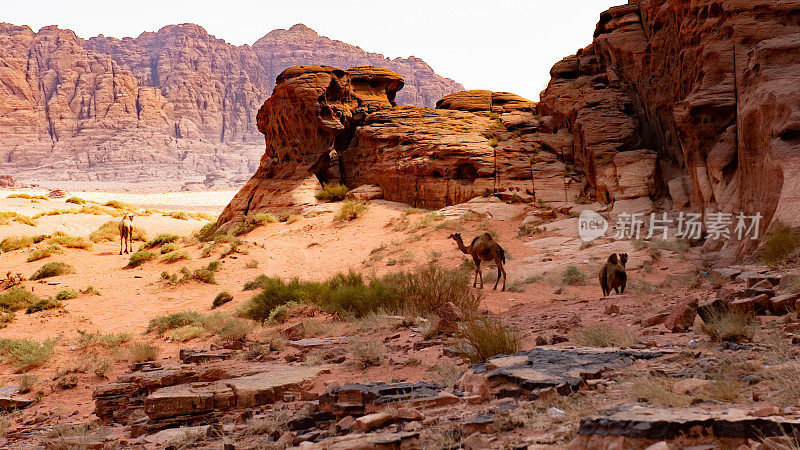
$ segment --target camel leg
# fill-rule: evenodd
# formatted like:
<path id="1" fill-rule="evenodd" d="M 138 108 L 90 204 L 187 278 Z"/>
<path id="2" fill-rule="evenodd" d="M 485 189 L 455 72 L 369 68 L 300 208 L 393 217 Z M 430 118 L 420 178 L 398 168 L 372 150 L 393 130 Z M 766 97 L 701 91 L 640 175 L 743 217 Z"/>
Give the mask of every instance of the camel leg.
<path id="1" fill-rule="evenodd" d="M 132 252 L 132 242 L 131 233 L 128 233 L 127 238 L 127 244 L 128 252 Z"/>
<path id="2" fill-rule="evenodd" d="M 503 293 L 505 290 L 507 275 L 502 263 L 498 265 L 498 282 L 499 280 L 500 274 L 502 271 L 503 280 L 503 284 L 502 289 Z"/>
<path id="3" fill-rule="evenodd" d="M 124 237 L 121 233 L 120 235 L 120 250 L 119 255 L 122 255 L 123 253 L 123 247 Z"/>
<path id="4" fill-rule="evenodd" d="M 484 283 L 482 277 L 482 272 L 480 268 L 480 265 L 478 265 L 478 273 L 480 277 L 480 289 L 483 289 L 484 285 Z"/>
<path id="5" fill-rule="evenodd" d="M 496 282 L 493 288 L 495 291 L 500 280 L 501 272 L 499 264 L 497 267 L 497 277 Z"/>

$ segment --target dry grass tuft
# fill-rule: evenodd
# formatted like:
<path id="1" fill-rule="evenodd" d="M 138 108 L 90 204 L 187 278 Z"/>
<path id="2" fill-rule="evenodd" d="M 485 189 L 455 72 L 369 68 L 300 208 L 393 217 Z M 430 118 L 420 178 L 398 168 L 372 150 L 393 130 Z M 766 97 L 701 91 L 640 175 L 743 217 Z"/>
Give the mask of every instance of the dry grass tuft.
<path id="1" fill-rule="evenodd" d="M 619 329 L 603 324 L 599 324 L 578 329 L 571 335 L 571 340 L 578 345 L 584 346 L 603 347 L 627 347 L 638 342 L 637 336 L 632 332 L 626 329 Z"/>
<path id="2" fill-rule="evenodd" d="M 349 200 L 342 203 L 340 210 L 335 214 L 334 219 L 340 222 L 345 222 L 354 220 L 359 217 L 367 210 L 367 206 L 363 203 L 357 201 Z"/>
<path id="3" fill-rule="evenodd" d="M 72 266 L 62 262 L 50 262 L 45 264 L 30 277 L 30 280 L 37 280 L 66 274 L 75 273 L 75 270 Z"/>
<path id="4" fill-rule="evenodd" d="M 160 352 L 161 349 L 149 343 L 137 341 L 129 343 L 130 362 L 142 362 L 155 360 Z"/>
<path id="5" fill-rule="evenodd" d="M 761 329 L 755 317 L 729 311 L 711 311 L 708 322 L 701 324 L 700 331 L 716 341 L 732 341 L 736 342 L 747 341 L 752 341 L 756 334 Z"/>
<path id="6" fill-rule="evenodd" d="M 456 346 L 459 355 L 471 362 L 478 362 L 497 355 L 507 355 L 520 352 L 522 343 L 522 334 L 518 331 L 505 326 L 500 319 L 487 316 L 470 317 L 463 324 L 463 328 L 460 329 Z"/>

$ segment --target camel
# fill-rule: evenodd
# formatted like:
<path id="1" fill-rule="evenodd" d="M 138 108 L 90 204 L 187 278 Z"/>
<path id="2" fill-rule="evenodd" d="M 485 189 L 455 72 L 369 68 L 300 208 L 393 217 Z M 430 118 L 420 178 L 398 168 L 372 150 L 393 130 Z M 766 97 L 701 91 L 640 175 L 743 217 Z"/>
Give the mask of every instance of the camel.
<path id="1" fill-rule="evenodd" d="M 627 253 L 620 253 L 618 257 L 617 253 L 612 253 L 609 257 L 606 263 L 599 274 L 599 280 L 604 297 L 611 295 L 612 288 L 617 294 L 624 293 L 627 282 L 626 265 L 628 257 Z"/>
<path id="2" fill-rule="evenodd" d="M 131 251 L 132 253 L 132 241 L 133 227 L 132 223 L 133 219 L 133 214 L 125 214 L 119 224 L 120 246 L 120 255 L 124 254 L 123 253 L 123 244 L 127 255 Z"/>
<path id="3" fill-rule="evenodd" d="M 472 256 L 476 268 L 476 272 L 473 287 L 476 287 L 478 278 L 480 275 L 480 288 L 483 288 L 482 272 L 480 268 L 481 261 L 494 261 L 497 266 L 498 272 L 497 280 L 493 289 L 496 289 L 502 274 L 503 279 L 503 284 L 502 291 L 505 291 L 506 278 L 507 278 L 503 265 L 505 261 L 504 251 L 497 242 L 494 241 L 490 235 L 486 233 L 473 239 L 469 247 L 464 246 L 460 233 L 454 233 L 448 237 L 455 240 L 461 252 Z"/>

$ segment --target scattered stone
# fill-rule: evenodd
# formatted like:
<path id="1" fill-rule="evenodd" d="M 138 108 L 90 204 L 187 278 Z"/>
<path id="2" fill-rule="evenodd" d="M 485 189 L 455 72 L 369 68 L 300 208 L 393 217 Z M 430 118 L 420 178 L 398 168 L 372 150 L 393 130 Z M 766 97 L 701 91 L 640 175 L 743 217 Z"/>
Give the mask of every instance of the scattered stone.
<path id="1" fill-rule="evenodd" d="M 16 409 L 20 409 L 25 407 L 32 403 L 34 400 L 23 396 L 20 393 L 21 386 L 17 385 L 12 386 L 8 386 L 0 388 L 0 410 Z"/>
<path id="2" fill-rule="evenodd" d="M 425 419 L 425 415 L 418 410 L 413 408 L 399 408 L 397 411 L 397 418 L 405 420 L 414 421 L 421 421 Z"/>
<path id="3" fill-rule="evenodd" d="M 794 310 L 796 302 L 800 296 L 800 293 L 797 294 L 793 293 L 787 293 L 778 295 L 769 299 L 770 304 L 769 309 L 773 314 L 780 315 L 786 314 L 792 310 Z"/>
<path id="4" fill-rule="evenodd" d="M 348 415 L 343 418 L 336 423 L 336 427 L 341 430 L 342 429 L 351 429 L 355 424 L 355 420 L 353 416 Z"/>
<path id="5" fill-rule="evenodd" d="M 711 385 L 711 381 L 695 378 L 686 378 L 678 381 L 674 383 L 672 389 L 673 393 L 680 395 L 696 394 L 707 388 Z"/>
<path id="6" fill-rule="evenodd" d="M 670 314 L 669 310 L 664 312 L 661 312 L 643 319 L 641 320 L 641 324 L 642 328 L 646 328 L 654 326 L 662 323 L 668 318 Z"/>
<path id="7" fill-rule="evenodd" d="M 538 334 L 535 340 L 535 345 L 537 346 L 541 346 L 548 345 L 548 342 L 546 338 Z"/>
<path id="8" fill-rule="evenodd" d="M 420 350 L 431 347 L 444 344 L 444 342 L 440 340 L 436 339 L 432 339 L 430 340 L 426 340 L 414 342 L 413 346 L 414 350 Z"/>
<path id="9" fill-rule="evenodd" d="M 697 314 L 698 304 L 698 300 L 694 298 L 690 298 L 682 301 L 677 304 L 669 315 L 665 320 L 664 324 L 667 330 L 674 332 L 686 332 L 693 324 Z"/>
<path id="10" fill-rule="evenodd" d="M 355 421 L 354 430 L 358 431 L 367 432 L 385 425 L 396 420 L 397 416 L 392 413 L 384 411 L 366 415 L 358 418 Z"/>
<path id="11" fill-rule="evenodd" d="M 780 415 L 781 411 L 779 407 L 775 406 L 765 406 L 749 412 L 746 414 L 753 417 L 766 417 Z"/>
<path id="12" fill-rule="evenodd" d="M 457 387 L 463 391 L 488 398 L 501 397 L 529 396 L 536 390 L 552 387 L 562 395 L 576 390 L 586 379 L 597 378 L 605 371 L 630 365 L 634 359 L 648 359 L 663 356 L 664 352 L 637 351 L 602 348 L 578 348 L 538 347 L 514 355 L 491 358 L 483 362 L 472 365 L 457 383 Z"/>
<path id="13" fill-rule="evenodd" d="M 348 344 L 351 340 L 351 338 L 347 336 L 337 336 L 333 337 L 313 338 L 308 338 L 290 341 L 288 345 L 295 348 L 303 350 L 308 350 L 316 348 L 338 346 Z"/>
<path id="14" fill-rule="evenodd" d="M 605 307 L 604 313 L 607 315 L 619 314 L 620 311 L 618 306 L 615 304 L 610 304 Z"/>
<path id="15" fill-rule="evenodd" d="M 738 276 L 741 274 L 741 270 L 736 269 L 732 268 L 717 268 L 712 270 L 712 274 L 721 278 L 725 278 L 730 280 L 734 280 Z"/>
<path id="16" fill-rule="evenodd" d="M 315 448 L 346 449 L 402 449 L 400 450 L 422 448 L 419 441 L 419 432 L 409 432 L 358 434 L 351 434 L 344 436 L 331 437 L 321 440 L 314 445 Z"/>
<path id="17" fill-rule="evenodd" d="M 352 384 L 341 386 L 330 387 L 319 398 L 319 407 L 321 411 L 328 411 L 339 417 L 347 415 L 361 416 L 382 410 L 384 406 L 397 402 L 432 402 L 439 401 L 440 394 L 444 387 L 434 383 L 419 382 L 415 383 L 378 383 Z"/>
<path id="18" fill-rule="evenodd" d="M 668 444 L 664 441 L 661 441 L 657 443 L 649 446 L 644 450 L 671 450 Z"/>
<path id="19" fill-rule="evenodd" d="M 282 336 L 291 341 L 299 340 L 305 338 L 305 322 L 301 322 L 294 325 L 288 327 L 284 329 L 280 332 Z"/>
<path id="20" fill-rule="evenodd" d="M 561 343 L 568 342 L 569 338 L 566 336 L 559 334 L 554 334 L 551 338 L 550 343 L 551 345 L 555 345 Z"/>
<path id="21" fill-rule="evenodd" d="M 491 444 L 488 440 L 484 438 L 480 432 L 475 432 L 463 440 L 463 446 L 465 450 L 476 450 L 489 449 L 491 448 Z"/>
<path id="22" fill-rule="evenodd" d="M 186 349 L 180 349 L 179 354 L 179 359 L 186 364 L 197 363 L 197 364 L 215 360 L 223 360 L 228 359 L 234 356 L 235 351 L 227 349 L 208 350 Z"/>
<path id="23" fill-rule="evenodd" d="M 652 439 L 657 440 L 670 440 L 682 435 L 705 435 L 718 438 L 734 438 L 745 439 L 784 435 L 786 429 L 800 427 L 800 418 L 795 417 L 789 418 L 780 416 L 756 417 L 748 414 L 748 410 L 735 407 L 712 411 L 699 408 L 670 408 L 650 407 L 638 404 L 629 404 L 609 409 L 599 414 L 582 420 L 579 429 L 579 438 L 572 443 L 573 448 L 581 448 L 594 435 Z"/>
<path id="24" fill-rule="evenodd" d="M 383 198 L 383 191 L 381 187 L 377 185 L 362 185 L 348 191 L 345 197 L 348 199 L 365 201 L 370 200 Z"/>
<path id="25" fill-rule="evenodd" d="M 495 420 L 492 415 L 484 414 L 478 414 L 477 416 L 461 424 L 461 431 L 463 435 L 470 435 L 476 433 L 490 434 L 495 431 L 494 426 Z"/>

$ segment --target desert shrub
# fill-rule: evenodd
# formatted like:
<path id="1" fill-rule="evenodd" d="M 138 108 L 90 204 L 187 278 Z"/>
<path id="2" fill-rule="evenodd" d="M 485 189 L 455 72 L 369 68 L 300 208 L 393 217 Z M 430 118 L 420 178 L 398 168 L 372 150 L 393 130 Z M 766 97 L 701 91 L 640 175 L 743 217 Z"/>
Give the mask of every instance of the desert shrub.
<path id="1" fill-rule="evenodd" d="M 272 223 L 278 222 L 278 218 L 272 214 L 266 213 L 256 213 L 254 214 L 248 214 L 241 223 L 240 223 L 231 231 L 232 235 L 237 236 L 243 235 L 248 233 L 259 227 Z"/>
<path id="2" fill-rule="evenodd" d="M 672 391 L 674 380 L 661 376 L 646 375 L 635 378 L 632 383 L 630 394 L 633 401 L 644 402 L 672 407 L 685 407 L 692 403 L 692 397 L 688 395 L 677 394 Z"/>
<path id="3" fill-rule="evenodd" d="M 751 341 L 754 337 L 760 328 L 759 324 L 754 317 L 735 312 L 727 311 L 720 311 L 712 309 L 709 313 L 708 320 L 700 326 L 700 331 L 716 341 Z"/>
<path id="4" fill-rule="evenodd" d="M 257 268 L 259 264 L 257 260 L 256 259 L 252 259 L 246 262 L 246 267 L 249 268 Z"/>
<path id="5" fill-rule="evenodd" d="M 52 216 L 77 213 L 80 211 L 73 209 L 52 209 L 54 210 L 43 211 L 36 214 L 31 218 L 38 219 L 42 217 L 48 216 Z"/>
<path id="6" fill-rule="evenodd" d="M 372 366 L 379 366 L 382 362 L 386 351 L 382 344 L 378 342 L 370 340 L 359 340 L 350 345 L 350 363 L 361 369 L 365 369 Z"/>
<path id="7" fill-rule="evenodd" d="M 160 335 L 164 334 L 166 331 L 190 325 L 195 325 L 202 322 L 203 317 L 200 313 L 193 311 L 186 311 L 182 312 L 174 313 L 164 316 L 160 316 L 150 320 L 146 333 L 155 332 Z"/>
<path id="8" fill-rule="evenodd" d="M 81 205 L 85 204 L 86 202 L 85 200 L 78 197 L 71 197 L 66 200 L 67 203 L 71 203 Z"/>
<path id="9" fill-rule="evenodd" d="M 57 244 L 67 248 L 92 249 L 92 243 L 85 238 L 81 237 L 68 235 L 62 232 L 56 232 L 51 236 L 47 243 L 53 244 Z"/>
<path id="10" fill-rule="evenodd" d="M 156 237 L 152 239 L 147 241 L 142 245 L 140 249 L 151 249 L 159 246 L 177 241 L 180 237 L 176 235 L 168 234 L 161 234 Z"/>
<path id="11" fill-rule="evenodd" d="M 63 250 L 59 246 L 51 243 L 48 247 L 34 250 L 28 257 L 27 260 L 28 262 L 32 262 L 46 258 L 51 256 L 57 253 L 63 253 Z"/>
<path id="12" fill-rule="evenodd" d="M 32 197 L 31 195 L 27 194 L 11 194 L 6 197 L 7 198 L 14 198 L 27 199 L 31 199 Z"/>
<path id="13" fill-rule="evenodd" d="M 50 262 L 45 264 L 33 274 L 30 278 L 30 280 L 36 280 L 67 274 L 76 272 L 72 266 L 62 262 Z"/>
<path id="14" fill-rule="evenodd" d="M 60 301 L 49 298 L 47 299 L 42 299 L 28 306 L 26 310 L 26 314 L 30 314 L 46 310 L 59 308 L 63 307 Z"/>
<path id="15" fill-rule="evenodd" d="M 79 293 L 77 290 L 69 288 L 65 289 L 63 289 L 58 292 L 55 296 L 56 300 L 62 300 L 60 301 L 72 299 L 78 297 Z"/>
<path id="16" fill-rule="evenodd" d="M 13 212 L 0 212 L 0 225 L 4 224 L 8 224 L 11 220 L 31 226 L 36 226 L 37 224 L 34 218 Z"/>
<path id="17" fill-rule="evenodd" d="M 161 349 L 149 343 L 136 341 L 129 344 L 130 362 L 142 362 L 155 360 L 160 352 Z"/>
<path id="18" fill-rule="evenodd" d="M 119 239 L 119 221 L 115 220 L 111 220 L 103 224 L 96 230 L 89 235 L 89 239 L 93 242 L 110 241 L 115 241 Z M 134 225 L 132 239 L 138 241 L 147 241 L 146 234 L 143 230 Z"/>
<path id="19" fill-rule="evenodd" d="M 87 288 L 80 290 L 80 293 L 86 295 L 95 295 L 99 296 L 102 295 L 99 290 L 90 285 Z"/>
<path id="20" fill-rule="evenodd" d="M 291 214 L 287 216 L 285 222 L 288 224 L 290 224 L 300 220 L 303 219 L 303 215 Z"/>
<path id="21" fill-rule="evenodd" d="M 140 266 L 145 263 L 153 259 L 157 256 L 154 252 L 143 250 L 141 250 L 134 253 L 130 256 L 129 262 L 126 266 L 126 268 L 132 268 Z"/>
<path id="22" fill-rule="evenodd" d="M 180 270 L 183 275 L 183 281 L 196 280 L 208 284 L 217 284 L 215 279 L 214 270 L 207 268 L 202 268 L 191 271 L 188 268 L 184 267 Z"/>
<path id="23" fill-rule="evenodd" d="M 172 263 L 181 260 L 189 259 L 190 257 L 186 250 L 181 250 L 177 251 L 173 251 L 162 256 L 161 261 L 168 263 Z"/>
<path id="24" fill-rule="evenodd" d="M 577 329 L 571 336 L 571 340 L 578 345 L 597 347 L 626 347 L 634 344 L 638 341 L 636 335 L 626 329 L 618 329 L 604 324 L 600 324 Z"/>
<path id="25" fill-rule="evenodd" d="M 161 246 L 160 252 L 162 255 L 165 254 L 173 252 L 178 250 L 178 247 L 176 243 L 172 242 L 168 243 L 166 243 Z"/>
<path id="26" fill-rule="evenodd" d="M 205 317 L 203 322 L 203 326 L 209 333 L 217 336 L 220 341 L 226 342 L 242 340 L 253 330 L 253 326 L 252 322 L 224 313 L 215 313 Z"/>
<path id="27" fill-rule="evenodd" d="M 24 374 L 19 377 L 18 384 L 20 387 L 18 392 L 22 394 L 30 392 L 36 386 L 38 382 L 38 378 L 34 375 L 30 374 Z"/>
<path id="28" fill-rule="evenodd" d="M 165 216 L 181 220 L 188 220 L 190 215 L 186 212 L 182 211 L 172 211 L 167 213 L 166 212 Z"/>
<path id="29" fill-rule="evenodd" d="M 42 300 L 31 292 L 21 287 L 19 287 L 14 289 L 0 293 L 0 309 L 10 311 L 15 311 L 25 309 L 32 304 Z"/>
<path id="30" fill-rule="evenodd" d="M 344 199 L 349 189 L 345 185 L 339 184 L 334 184 L 324 183 L 322 187 L 322 191 L 314 195 L 319 200 L 329 202 L 345 200 Z"/>
<path id="31" fill-rule="evenodd" d="M 764 236 L 763 248 L 759 252 L 759 258 L 765 262 L 772 264 L 780 263 L 790 257 L 796 256 L 800 245 L 800 230 L 777 222 Z"/>
<path id="32" fill-rule="evenodd" d="M 13 322 L 14 318 L 15 320 L 16 314 L 12 311 L 8 311 L 0 310 L 0 329 L 3 328 L 7 327 L 9 323 Z"/>
<path id="33" fill-rule="evenodd" d="M 24 237 L 16 237 L 12 236 L 4 239 L 0 242 L 0 252 L 8 252 L 16 250 L 30 246 L 34 244 L 34 238 L 28 236 Z"/>
<path id="34" fill-rule="evenodd" d="M 79 337 L 75 347 L 79 350 L 84 351 L 100 347 L 109 348 L 116 348 L 131 340 L 131 335 L 127 333 L 110 333 L 104 334 L 99 331 L 91 332 L 81 330 L 77 330 Z"/>
<path id="35" fill-rule="evenodd" d="M 245 285 L 245 289 L 259 289 L 263 291 L 241 304 L 238 314 L 261 323 L 268 320 L 274 309 L 289 302 L 311 304 L 330 312 L 359 318 L 380 310 L 396 313 L 425 315 L 434 312 L 443 304 L 451 301 L 465 310 L 475 310 L 480 302 L 469 291 L 469 276 L 465 271 L 445 269 L 439 262 L 433 261 L 412 270 L 380 276 L 366 277 L 353 271 L 337 274 L 322 282 L 302 281 L 296 278 L 288 281 L 262 275 Z"/>
<path id="36" fill-rule="evenodd" d="M 253 280 L 247 283 L 243 286 L 243 290 L 251 290 L 262 289 L 266 287 L 269 282 L 270 282 L 271 278 L 266 276 L 262 274 L 257 277 Z"/>
<path id="37" fill-rule="evenodd" d="M 563 272 L 561 278 L 563 284 L 570 285 L 581 285 L 585 283 L 587 276 L 586 274 L 574 265 L 569 265 Z"/>
<path id="38" fill-rule="evenodd" d="M 212 222 L 205 225 L 198 230 L 194 233 L 194 237 L 198 239 L 198 241 L 203 242 L 208 242 L 213 241 L 215 237 L 219 232 L 219 228 L 215 222 Z"/>
<path id="39" fill-rule="evenodd" d="M 499 319 L 487 316 L 472 317 L 465 321 L 464 326 L 458 333 L 458 341 L 456 349 L 460 356 L 472 362 L 478 362 L 494 356 L 503 354 L 507 355 L 515 353 L 521 350 L 522 336 L 518 331 L 507 327 Z"/>
<path id="40" fill-rule="evenodd" d="M 114 217 L 119 217 L 127 213 L 122 210 L 105 208 L 99 205 L 87 205 L 78 210 L 70 210 L 78 214 L 101 215 L 110 215 Z"/>
<path id="41" fill-rule="evenodd" d="M 180 342 L 184 342 L 193 339 L 198 338 L 204 335 L 205 331 L 201 326 L 193 325 L 188 325 L 183 327 L 171 330 L 170 330 L 164 335 L 170 340 Z"/>
<path id="42" fill-rule="evenodd" d="M 526 289 L 525 283 L 521 280 L 515 280 L 511 282 L 509 282 L 507 288 L 505 289 L 509 292 L 520 293 L 525 291 Z"/>
<path id="43" fill-rule="evenodd" d="M 212 309 L 223 305 L 233 300 L 233 298 L 231 294 L 227 292 L 220 292 L 215 298 L 212 303 Z"/>
<path id="44" fill-rule="evenodd" d="M 126 203 L 116 200 L 111 200 L 102 205 L 102 206 L 109 207 L 117 209 L 133 209 L 132 206 Z"/>
<path id="45" fill-rule="evenodd" d="M 342 203 L 340 210 L 335 214 L 334 219 L 340 222 L 344 222 L 353 220 L 359 217 L 366 211 L 367 207 L 364 203 L 356 201 L 349 200 Z"/>
<path id="46" fill-rule="evenodd" d="M 26 371 L 40 366 L 47 362 L 53 353 L 56 341 L 53 339 L 47 339 L 42 341 L 38 341 L 30 339 L 0 339 L 0 355 L 7 357 L 14 367 L 20 371 Z"/>

